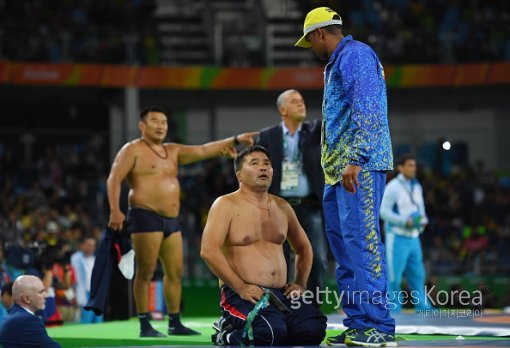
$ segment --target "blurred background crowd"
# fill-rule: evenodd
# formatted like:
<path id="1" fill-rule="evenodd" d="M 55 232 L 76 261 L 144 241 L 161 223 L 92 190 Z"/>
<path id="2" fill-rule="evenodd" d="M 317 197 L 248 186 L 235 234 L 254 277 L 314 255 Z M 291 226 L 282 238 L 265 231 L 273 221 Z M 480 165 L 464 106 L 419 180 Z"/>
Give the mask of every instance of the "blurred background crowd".
<path id="1" fill-rule="evenodd" d="M 74 291 L 77 280 L 74 276 L 64 282 L 62 270 L 70 266 L 71 255 L 80 249 L 80 245 L 84 238 L 91 237 L 98 242 L 107 220 L 105 179 L 108 174 L 108 161 L 103 152 L 90 146 L 76 144 L 44 148 L 41 155 L 31 166 L 20 168 L 16 159 L 15 150 L 4 145 L 0 156 L 1 170 L 0 229 L 2 238 L 0 244 L 0 275 L 3 283 L 7 282 L 28 269 L 42 275 L 49 270 L 52 274 L 52 285 L 64 295 L 67 290 Z M 454 168 L 451 172 L 445 173 L 422 167 L 419 176 L 424 188 L 427 212 L 431 221 L 422 236 L 428 278 L 432 279 L 436 276 L 451 276 L 510 275 L 510 186 L 507 177 L 499 176 L 485 168 L 480 160 L 473 166 Z M 220 195 L 231 192 L 237 188 L 231 160 L 220 158 L 181 168 L 179 177 L 182 187 L 181 212 L 180 216 L 185 246 L 185 278 L 200 279 L 210 279 L 214 278 L 199 256 L 201 235 L 210 205 Z M 503 306 L 505 300 L 491 302 L 495 306 Z M 330 276 L 334 275 L 334 263 L 331 258 Z M 71 301 L 68 305 L 77 305 Z"/>
<path id="2" fill-rule="evenodd" d="M 154 65 L 210 64 L 228 66 L 311 66 L 321 64 L 310 52 L 290 51 L 291 45 L 300 35 L 304 12 L 321 5 L 338 8 L 336 1 L 254 1 L 222 1 L 140 0 L 97 1 L 93 0 L 1 0 L 0 5 L 0 60 L 65 63 L 96 63 Z M 43 276 L 55 290 L 57 307 L 63 307 L 60 320 L 80 321 L 76 290 L 80 281 L 71 264 L 72 255 L 79 251 L 89 253 L 100 239 L 108 217 L 105 182 L 111 163 L 105 132 L 106 124 L 102 124 L 103 129 L 93 134 L 55 134 L 34 140 L 28 135 L 4 132 L 0 141 L 0 288 L 26 271 Z M 510 276 L 510 177 L 506 173 L 487 169 L 482 158 L 460 165 L 451 165 L 445 157 L 418 157 L 420 180 L 424 188 L 426 207 L 430 222 L 422 236 L 428 279 L 440 276 Z M 344 17 L 345 31 L 370 44 L 385 63 L 455 63 L 510 60 L 510 3 L 505 1 L 460 0 L 362 0 L 341 3 L 339 11 Z M 216 197 L 237 189 L 231 161 L 223 157 L 180 168 L 179 176 L 182 190 L 180 217 L 185 246 L 184 278 L 200 279 L 215 278 L 199 257 L 200 239 L 210 205 Z M 489 306 L 500 307 L 510 304 L 510 289 L 506 297 L 493 299 Z M 25 146 L 14 145 L 12 138 L 19 137 Z M 331 258 L 330 277 L 334 276 L 334 264 Z M 180 141 L 172 133 L 169 140 Z M 87 239 L 96 242 L 84 246 Z"/>
<path id="3" fill-rule="evenodd" d="M 298 1 L 294 0 L 214 0 L 197 0 L 190 2 L 179 0 L 124 0 L 108 1 L 86 0 L 2 0 L 0 6 L 0 58 L 19 61 L 84 62 L 150 65 L 209 64 L 235 66 L 250 66 L 300 64 L 317 65 L 317 61 L 308 52 L 290 52 L 286 39 L 302 31 L 302 14 L 315 7 L 324 6 L 339 7 L 339 12 L 344 18 L 346 32 L 371 45 L 385 64 L 410 63 L 449 63 L 510 60 L 510 19 L 508 2 L 472 0 L 371 0 L 338 2 L 325 0 Z"/>

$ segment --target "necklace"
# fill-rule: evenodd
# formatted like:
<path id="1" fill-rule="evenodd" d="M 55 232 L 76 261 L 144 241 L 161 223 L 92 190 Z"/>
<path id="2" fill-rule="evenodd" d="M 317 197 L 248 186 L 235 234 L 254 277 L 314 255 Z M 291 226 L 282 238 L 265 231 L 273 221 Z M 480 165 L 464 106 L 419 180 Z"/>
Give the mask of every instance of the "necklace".
<path id="1" fill-rule="evenodd" d="M 142 138 L 140 138 L 142 142 L 146 144 L 159 158 L 163 159 L 167 159 L 168 157 L 168 153 L 166 148 L 163 144 L 162 146 L 165 152 L 165 154 L 166 155 L 162 156 L 157 152 L 153 148 L 151 145 Z"/>
<path id="2" fill-rule="evenodd" d="M 267 203 L 267 207 L 263 207 L 253 202 L 249 199 L 246 196 L 240 189 L 239 191 L 244 199 L 253 205 L 260 209 L 268 211 L 269 214 L 270 208 L 270 199 L 268 195 Z"/>

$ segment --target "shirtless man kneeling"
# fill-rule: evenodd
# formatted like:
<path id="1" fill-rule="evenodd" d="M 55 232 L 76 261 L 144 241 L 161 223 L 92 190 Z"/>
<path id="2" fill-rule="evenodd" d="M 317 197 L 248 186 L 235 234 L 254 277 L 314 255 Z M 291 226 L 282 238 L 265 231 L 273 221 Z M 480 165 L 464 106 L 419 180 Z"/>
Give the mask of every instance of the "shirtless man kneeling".
<path id="1" fill-rule="evenodd" d="M 240 189 L 232 193 L 219 197 L 211 207 L 202 238 L 201 255 L 215 275 L 220 279 L 222 316 L 219 320 L 214 343 L 221 345 L 238 345 L 248 343 L 243 335 L 243 330 L 249 313 L 264 294 L 265 289 L 269 289 L 278 298 L 272 300 L 269 306 L 260 310 L 252 323 L 254 345 L 319 345 L 325 336 L 326 318 L 314 305 L 304 303 L 290 297 L 297 292 L 302 294 L 306 286 L 312 263 L 313 252 L 310 243 L 291 206 L 283 199 L 268 193 L 273 173 L 269 154 L 266 149 L 260 146 L 250 146 L 242 150 L 234 161 L 234 165 Z M 294 283 L 286 283 L 287 275 L 286 263 L 283 251 L 283 244 L 285 240 L 289 241 L 296 254 L 296 277 Z M 278 299 L 282 302 L 277 306 Z"/>

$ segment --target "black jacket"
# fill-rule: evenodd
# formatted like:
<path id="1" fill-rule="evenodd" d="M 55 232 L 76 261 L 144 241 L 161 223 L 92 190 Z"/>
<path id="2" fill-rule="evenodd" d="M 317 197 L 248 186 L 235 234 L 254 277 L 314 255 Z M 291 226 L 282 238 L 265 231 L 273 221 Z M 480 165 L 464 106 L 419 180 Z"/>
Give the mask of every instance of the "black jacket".
<path id="1" fill-rule="evenodd" d="M 92 273 L 91 281 L 90 296 L 87 304 L 83 309 L 92 311 L 97 315 L 103 314 L 106 304 L 106 299 L 108 294 L 113 268 L 117 266 L 121 256 L 131 250 L 131 244 L 130 235 L 126 233 L 118 233 L 106 227 L 96 253 L 96 257 Z"/>
<path id="2" fill-rule="evenodd" d="M 309 181 L 310 188 L 316 195 L 318 200 L 322 205 L 322 200 L 324 188 L 324 176 L 321 164 L 321 150 L 320 146 L 321 134 L 321 124 L 320 120 L 303 122 L 299 139 L 299 145 L 303 160 L 303 169 Z M 269 192 L 279 196 L 282 177 L 282 163 L 284 158 L 283 139 L 283 132 L 281 124 L 262 129 L 259 135 L 258 144 L 266 148 L 270 153 L 273 170 L 273 179 Z"/>

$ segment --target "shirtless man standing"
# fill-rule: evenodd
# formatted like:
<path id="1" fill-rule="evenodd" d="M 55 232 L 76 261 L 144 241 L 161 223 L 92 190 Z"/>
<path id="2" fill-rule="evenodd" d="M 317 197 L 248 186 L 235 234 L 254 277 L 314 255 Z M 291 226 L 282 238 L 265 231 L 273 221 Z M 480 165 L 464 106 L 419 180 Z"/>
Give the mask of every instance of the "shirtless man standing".
<path id="1" fill-rule="evenodd" d="M 233 193 L 219 197 L 212 205 L 204 231 L 201 246 L 201 255 L 211 269 L 220 279 L 222 316 L 216 325 L 215 343 L 221 345 L 234 345 L 247 344 L 243 331 L 247 317 L 268 288 L 278 300 L 273 299 L 269 306 L 260 310 L 252 323 L 254 345 L 319 345 L 325 336 L 326 318 L 314 305 L 304 303 L 300 298 L 296 306 L 296 292 L 301 295 L 305 289 L 312 264 L 313 252 L 309 241 L 292 208 L 286 200 L 268 193 L 273 173 L 269 155 L 266 149 L 260 146 L 251 146 L 242 150 L 234 161 L 236 175 L 240 188 Z M 288 240 L 296 255 L 296 275 L 294 283 L 286 283 L 287 269 L 283 251 L 283 242 Z"/>
<path id="2" fill-rule="evenodd" d="M 163 143 L 167 135 L 168 128 L 167 117 L 164 111 L 158 108 L 151 108 L 141 111 L 139 126 L 141 137 L 124 145 L 115 158 L 107 183 L 108 199 L 110 207 L 109 227 L 116 231 L 122 231 L 126 222 L 125 231 L 130 233 L 135 253 L 136 271 L 134 282 L 134 297 L 141 328 L 140 337 L 162 337 L 166 335 L 154 330 L 149 321 L 148 308 L 150 283 L 159 258 L 165 275 L 163 282 L 164 293 L 169 316 L 168 334 L 181 335 L 193 335 L 199 333 L 182 325 L 180 319 L 181 283 L 183 258 L 181 229 L 178 222 L 180 189 L 177 177 L 179 164 L 187 164 L 214 157 L 226 152 L 233 153 L 237 144 L 252 144 L 255 133 L 247 133 L 197 146 L 188 146 L 175 143 Z M 121 183 L 126 178 L 130 187 L 129 198 L 129 210 L 126 217 L 119 208 Z"/>

